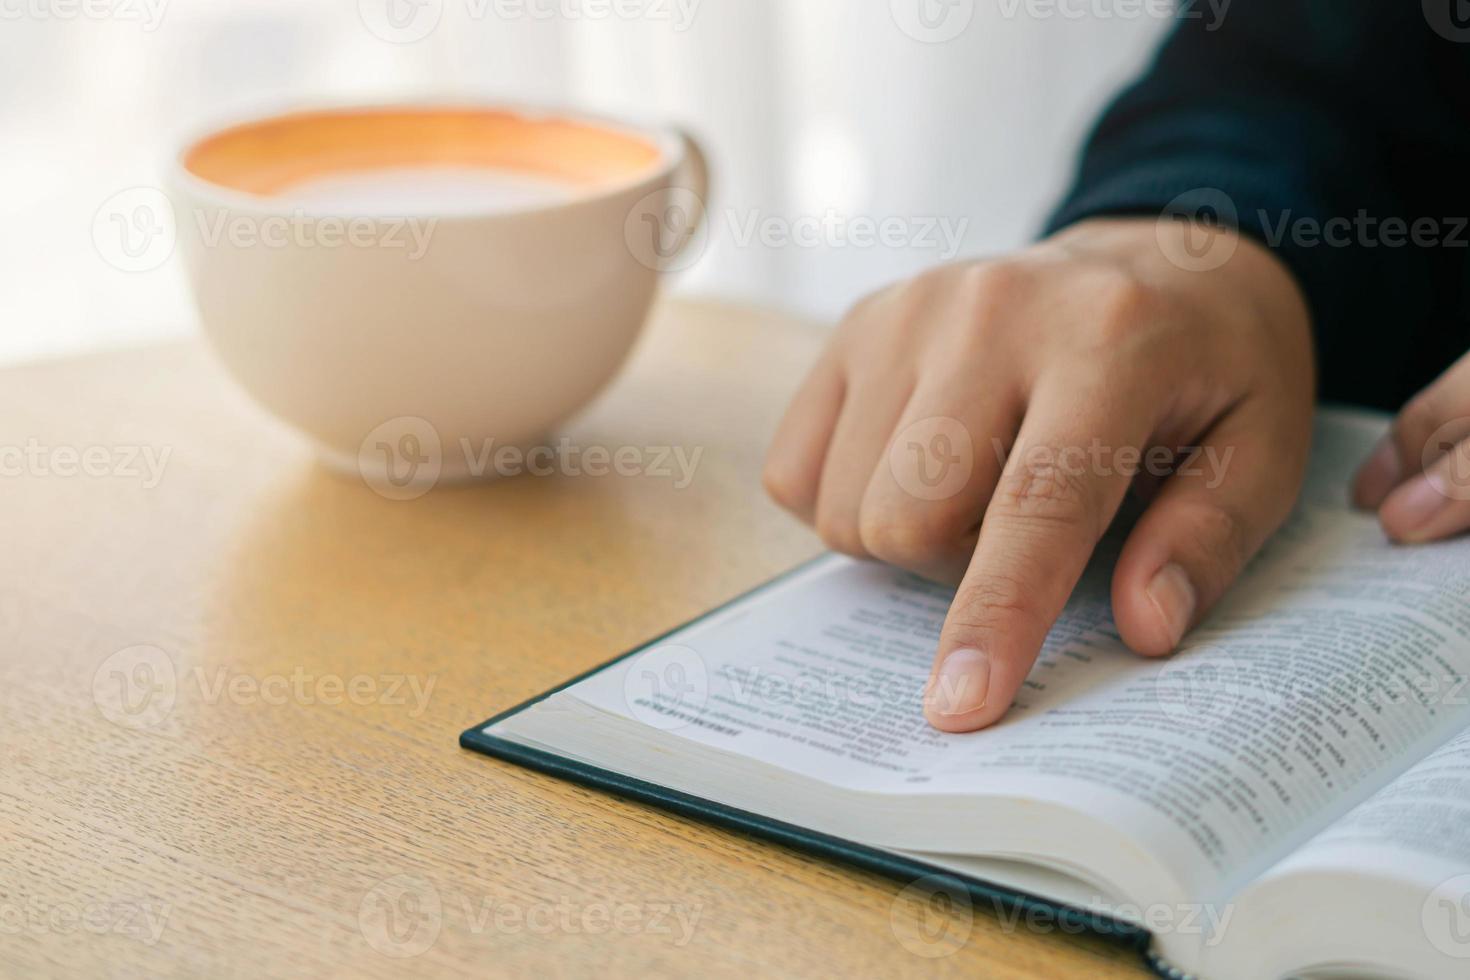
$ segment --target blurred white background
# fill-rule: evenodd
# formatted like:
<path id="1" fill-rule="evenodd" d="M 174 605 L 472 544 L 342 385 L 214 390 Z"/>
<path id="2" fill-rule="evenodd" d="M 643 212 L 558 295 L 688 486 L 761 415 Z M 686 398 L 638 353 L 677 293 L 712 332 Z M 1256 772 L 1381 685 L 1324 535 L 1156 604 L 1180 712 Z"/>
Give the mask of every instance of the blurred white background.
<path id="1" fill-rule="evenodd" d="M 1110 0 L 0 0 L 0 359 L 10 360 L 188 333 L 194 320 L 176 257 L 145 273 L 110 267 L 92 243 L 93 218 L 109 196 L 131 187 L 160 185 L 163 163 L 179 135 L 238 112 L 302 102 L 434 94 L 528 101 L 687 124 L 710 149 L 715 176 L 710 248 L 673 288 L 787 307 L 828 319 L 874 287 L 945 259 L 1009 248 L 1030 238 L 1067 181 L 1082 133 L 1114 88 L 1137 69 L 1172 17 L 1157 4 Z M 816 245 L 742 239 L 741 230 L 766 219 L 836 228 Z M 858 218 L 899 218 L 913 239 L 890 247 L 853 241 L 841 231 Z M 955 244 L 920 234 L 930 218 L 964 232 Z"/>

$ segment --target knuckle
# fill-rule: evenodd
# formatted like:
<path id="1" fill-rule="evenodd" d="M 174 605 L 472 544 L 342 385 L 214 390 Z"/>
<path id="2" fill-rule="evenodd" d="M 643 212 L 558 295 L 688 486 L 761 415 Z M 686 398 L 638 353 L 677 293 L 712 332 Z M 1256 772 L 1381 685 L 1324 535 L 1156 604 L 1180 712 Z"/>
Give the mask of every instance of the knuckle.
<path id="1" fill-rule="evenodd" d="M 783 457 L 772 454 L 767 457 L 761 473 L 762 484 L 767 494 L 780 506 L 789 511 L 799 513 L 808 509 L 811 503 L 809 490 L 802 479 L 796 467 Z"/>
<path id="2" fill-rule="evenodd" d="M 960 274 L 959 280 L 965 303 L 975 321 L 980 324 L 992 322 L 1003 307 L 1013 304 L 1024 288 L 1027 275 L 1025 271 L 1018 263 L 1011 261 L 993 261 L 973 264 L 964 268 Z"/>
<path id="3" fill-rule="evenodd" d="M 1084 531 L 1094 537 L 1100 535 L 1099 520 L 1092 505 L 1085 470 L 1063 462 L 1067 455 L 1064 449 L 1049 446 L 1044 453 L 1030 452 L 1015 466 L 1002 473 L 991 507 L 1004 519 Z"/>
<path id="4" fill-rule="evenodd" d="M 1005 259 L 971 263 L 962 269 L 962 280 L 972 295 L 984 295 L 1011 291 L 1019 287 L 1024 277 L 1024 269 L 1017 261 Z"/>
<path id="5" fill-rule="evenodd" d="M 873 556 L 893 564 L 907 567 L 927 565 L 947 556 L 958 535 L 952 531 L 948 522 L 926 517 L 920 514 L 898 516 L 892 515 L 870 515 L 865 512 L 860 521 L 860 539 L 866 551 Z"/>
<path id="6" fill-rule="evenodd" d="M 915 315 L 931 297 L 942 288 L 942 283 L 936 271 L 927 271 L 891 286 L 882 294 L 893 309 L 902 316 Z"/>
<path id="7" fill-rule="evenodd" d="M 848 312 L 837 328 L 836 335 L 843 349 L 848 370 L 859 373 L 875 365 L 886 365 L 902 361 L 915 333 L 923 329 L 926 321 L 924 310 L 931 301 L 932 284 L 921 276 L 885 288 L 863 298 Z"/>
<path id="8" fill-rule="evenodd" d="M 818 536 L 829 549 L 855 557 L 867 557 L 857 525 L 856 521 L 835 517 L 819 511 L 815 526 Z"/>
<path id="9" fill-rule="evenodd" d="M 1445 418 L 1441 395 L 1433 387 L 1414 396 L 1402 409 L 1394 426 L 1395 438 L 1402 452 L 1417 460 L 1424 449 L 1424 443 Z"/>
<path id="10" fill-rule="evenodd" d="M 1104 346 L 1115 346 L 1129 342 L 1149 326 L 1159 321 L 1159 301 L 1153 289 L 1130 274 L 1115 270 L 1098 273 L 1089 291 L 1091 296 L 1089 304 L 1094 311 L 1090 324 L 1094 340 Z"/>
<path id="11" fill-rule="evenodd" d="M 868 292 L 858 299 L 850 308 L 844 318 L 839 330 L 846 324 L 869 317 L 892 298 L 903 286 L 897 284 L 887 286 Z"/>
<path id="12" fill-rule="evenodd" d="M 962 585 L 954 598 L 946 625 L 948 630 L 972 635 L 1003 631 L 1009 622 L 1034 620 L 1039 611 L 1034 598 L 1035 590 L 1027 587 L 1021 579 L 1013 575 L 989 573 L 982 577 Z"/>
<path id="13" fill-rule="evenodd" d="M 866 294 L 851 305 L 838 323 L 833 333 L 834 343 L 839 347 L 860 342 L 886 321 L 889 311 L 897 304 L 901 304 L 907 284 L 900 283 L 888 286 Z"/>
<path id="14" fill-rule="evenodd" d="M 1245 519 L 1234 509 L 1216 504 L 1197 506 L 1186 518 L 1194 540 L 1200 548 L 1207 568 L 1223 578 L 1232 577 L 1245 563 L 1253 550 L 1251 536 Z"/>

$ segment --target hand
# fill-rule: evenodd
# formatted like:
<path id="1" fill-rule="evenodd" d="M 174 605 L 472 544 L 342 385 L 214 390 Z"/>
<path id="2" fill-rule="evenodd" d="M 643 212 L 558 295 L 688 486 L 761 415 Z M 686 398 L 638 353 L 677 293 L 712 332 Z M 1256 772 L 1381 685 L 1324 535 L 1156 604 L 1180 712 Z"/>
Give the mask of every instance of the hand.
<path id="1" fill-rule="evenodd" d="M 1385 532 L 1396 542 L 1415 543 L 1441 539 L 1470 530 L 1470 354 L 1465 355 L 1402 409 L 1389 433 L 1357 473 L 1353 494 L 1357 506 L 1376 510 Z"/>
<path id="2" fill-rule="evenodd" d="M 1300 292 L 1286 270 L 1265 248 L 1228 232 L 1143 218 L 1087 221 L 1010 258 L 944 266 L 865 298 L 848 314 L 790 406 L 769 451 L 763 479 L 770 494 L 840 552 L 888 562 L 960 584 L 944 625 L 924 705 L 930 724 L 947 731 L 976 730 L 1002 718 L 1033 664 L 1045 637 L 1138 472 L 1153 460 L 1158 492 L 1129 536 L 1113 574 L 1112 607 L 1122 639 L 1140 655 L 1167 655 L 1224 591 L 1290 511 L 1304 476 L 1315 394 L 1309 320 Z M 1229 259 L 1205 272 L 1181 260 L 1188 235 L 1208 235 Z M 1191 465 L 1170 467 L 1163 452 L 1200 447 Z"/>

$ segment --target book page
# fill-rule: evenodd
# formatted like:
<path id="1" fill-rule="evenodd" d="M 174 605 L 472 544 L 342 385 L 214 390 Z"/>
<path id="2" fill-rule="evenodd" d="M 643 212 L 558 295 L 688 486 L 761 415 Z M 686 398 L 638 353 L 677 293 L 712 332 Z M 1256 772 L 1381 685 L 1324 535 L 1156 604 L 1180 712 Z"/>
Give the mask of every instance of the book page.
<path id="1" fill-rule="evenodd" d="M 1409 549 L 1388 545 L 1371 517 L 1313 509 L 1297 515 L 1285 549 L 1269 557 L 1188 640 L 1181 652 L 1154 671 L 1143 669 L 1083 698 L 1050 707 L 1021 756 L 976 759 L 971 770 L 979 776 L 1005 764 L 1044 773 L 1062 768 L 1071 776 L 1112 786 L 1124 784 L 1191 837 L 1199 884 L 1211 900 L 1229 895 L 1470 722 L 1465 686 L 1470 675 L 1470 544 L 1464 541 Z"/>
<path id="2" fill-rule="evenodd" d="M 1200 972 L 1218 976 L 1298 975 L 1352 962 L 1363 976 L 1464 977 L 1470 964 L 1470 729 L 1450 739 L 1260 877 L 1239 897 L 1229 940 L 1206 952 L 1211 967 Z"/>
<path id="3" fill-rule="evenodd" d="M 1388 546 L 1372 519 L 1334 506 L 1303 507 L 1208 622 L 1169 660 L 1146 660 L 1130 654 L 1119 641 L 1107 601 L 1111 554 L 1103 548 L 1051 635 L 1006 721 L 985 732 L 951 735 L 929 729 L 921 714 L 921 696 L 951 591 L 881 565 L 831 558 L 580 683 L 564 694 L 681 738 L 843 788 L 887 794 L 1006 795 L 1071 805 L 1135 831 L 1197 896 L 1230 894 L 1467 723 L 1470 710 L 1444 695 L 1470 675 L 1470 559 L 1464 542 L 1419 550 Z M 890 845 L 937 851 L 982 851 L 984 829 L 937 824 Z M 1339 474 L 1372 439 L 1348 434 L 1326 468 Z"/>
<path id="4" fill-rule="evenodd" d="M 1271 873 L 1280 874 L 1303 868 L 1345 867 L 1357 873 L 1376 874 L 1390 878 L 1411 879 L 1423 887 L 1427 899 L 1432 890 L 1452 879 L 1458 879 L 1467 927 L 1470 927 L 1470 729 L 1454 737 L 1325 830 Z M 1470 935 L 1463 955 L 1470 957 Z"/>

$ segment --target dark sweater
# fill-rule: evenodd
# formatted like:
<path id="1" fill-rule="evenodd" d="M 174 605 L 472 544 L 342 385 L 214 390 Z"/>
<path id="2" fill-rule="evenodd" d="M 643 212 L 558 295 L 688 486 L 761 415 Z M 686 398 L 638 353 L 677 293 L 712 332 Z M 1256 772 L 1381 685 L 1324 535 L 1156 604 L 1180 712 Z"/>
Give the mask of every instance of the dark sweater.
<path id="1" fill-rule="evenodd" d="M 1322 397 L 1395 409 L 1470 347 L 1470 18 L 1454 19 L 1464 0 L 1234 0 L 1213 32 L 1208 8 L 1198 18 L 1183 18 L 1143 77 L 1120 95 L 1101 118 L 1084 151 L 1074 186 L 1048 224 L 1049 231 L 1098 214 L 1163 214 L 1166 210 L 1211 212 L 1271 247 L 1297 276 L 1313 313 Z"/>

